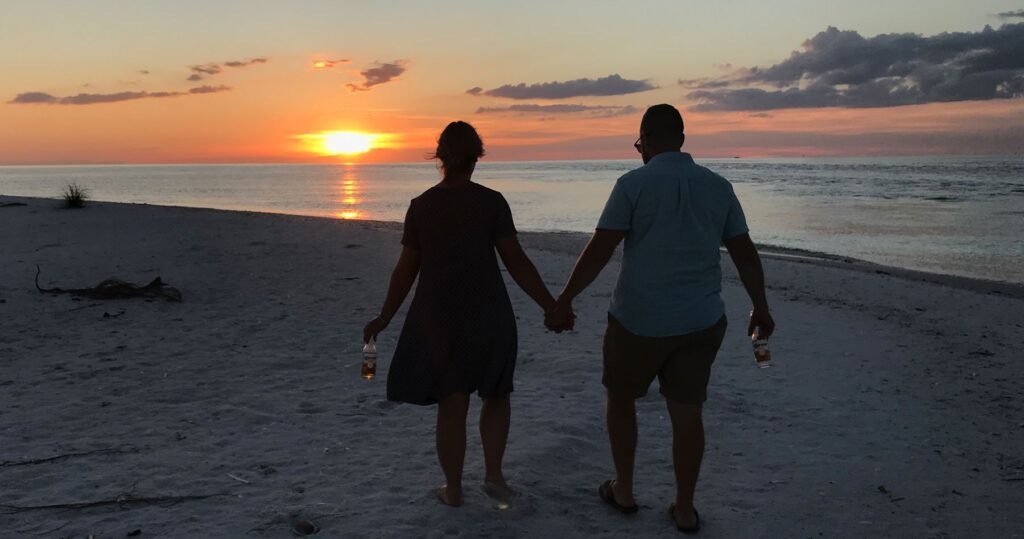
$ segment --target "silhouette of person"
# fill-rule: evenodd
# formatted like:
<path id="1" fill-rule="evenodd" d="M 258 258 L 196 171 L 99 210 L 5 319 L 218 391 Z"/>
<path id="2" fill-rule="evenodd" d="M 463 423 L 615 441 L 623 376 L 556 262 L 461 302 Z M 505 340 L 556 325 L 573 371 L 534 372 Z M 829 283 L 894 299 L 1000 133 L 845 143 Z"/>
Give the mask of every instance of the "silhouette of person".
<path id="1" fill-rule="evenodd" d="M 554 309 L 555 301 L 520 244 L 509 205 L 500 193 L 471 181 L 478 159 L 485 155 L 482 140 L 470 123 L 452 122 L 441 132 L 434 158 L 440 161 L 443 180 L 411 201 L 405 219 L 402 249 L 380 314 L 364 328 L 364 343 L 375 337 L 390 323 L 419 275 L 419 281 L 388 372 L 387 399 L 422 405 L 438 404 L 436 439 L 438 457 L 447 483 L 436 490 L 440 501 L 451 506 L 462 505 L 462 475 L 466 444 L 466 422 L 470 394 L 475 391 L 484 399 L 479 422 L 485 461 L 485 491 L 503 501 L 514 495 L 503 476 L 502 465 L 510 424 L 510 396 L 517 356 L 517 329 L 513 310 L 495 255 L 496 249 L 511 277 L 546 313 Z M 571 326 L 571 314 L 561 327 Z"/>
<path id="2" fill-rule="evenodd" d="M 653 380 L 658 377 L 671 419 L 673 434 L 673 458 L 677 487 L 675 502 L 669 508 L 679 531 L 696 532 L 701 524 L 693 499 L 704 448 L 702 409 L 711 367 L 724 336 L 727 324 L 721 297 L 720 244 L 725 244 L 753 304 L 747 335 L 757 326 L 766 338 L 775 329 L 764 291 L 764 278 L 759 256 L 750 238 L 743 211 L 729 181 L 694 162 L 690 155 L 681 151 L 685 138 L 682 116 L 671 104 L 650 106 L 641 120 L 639 137 L 634 145 L 641 154 L 645 165 L 618 178 L 592 238 L 580 256 L 546 324 L 555 330 L 572 320 L 572 301 L 600 274 L 620 242 L 625 242 L 620 274 L 610 307 L 604 343 L 603 380 L 607 395 L 607 426 L 617 476 L 599 486 L 600 498 L 625 514 L 638 511 L 632 487 L 637 433 L 635 399 L 644 396 Z"/>

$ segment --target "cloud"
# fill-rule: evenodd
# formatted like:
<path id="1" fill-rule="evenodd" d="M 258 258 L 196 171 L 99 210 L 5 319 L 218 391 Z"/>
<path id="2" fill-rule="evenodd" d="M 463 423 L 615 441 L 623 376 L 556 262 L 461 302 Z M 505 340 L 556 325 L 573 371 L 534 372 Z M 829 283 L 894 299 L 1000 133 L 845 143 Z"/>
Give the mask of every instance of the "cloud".
<path id="1" fill-rule="evenodd" d="M 194 73 L 186 80 L 194 81 L 201 80 L 204 75 L 215 75 L 222 72 L 222 68 L 217 64 L 211 63 L 212 64 L 190 66 L 190 70 Z"/>
<path id="2" fill-rule="evenodd" d="M 716 79 L 708 77 L 704 78 L 692 79 L 678 79 L 677 84 L 685 88 L 698 89 L 720 88 L 730 86 L 734 82 L 727 79 Z"/>
<path id="3" fill-rule="evenodd" d="M 19 94 L 7 103 L 14 104 L 87 105 L 119 102 L 143 99 L 176 97 L 190 95 L 217 93 L 231 91 L 231 87 L 223 86 L 201 86 L 192 88 L 186 91 L 159 91 L 155 92 L 141 91 L 127 91 L 104 94 L 86 93 L 81 93 L 72 96 L 60 97 L 41 92 L 28 92 Z"/>
<path id="4" fill-rule="evenodd" d="M 620 106 L 585 105 L 581 104 L 553 104 L 549 105 L 531 104 L 518 104 L 505 107 L 483 107 L 476 109 L 478 114 L 510 113 L 527 114 L 563 114 L 586 113 L 591 116 L 600 118 L 634 114 L 640 110 L 632 105 Z"/>
<path id="5" fill-rule="evenodd" d="M 584 78 L 562 82 L 550 82 L 527 85 L 523 83 L 512 85 L 505 85 L 486 91 L 475 91 L 476 87 L 468 92 L 474 95 L 482 95 L 515 99 L 562 99 L 586 96 L 603 96 L 624 95 L 651 90 L 658 88 L 646 80 L 632 80 L 623 78 L 617 74 L 613 74 L 606 77 L 595 79 Z"/>
<path id="6" fill-rule="evenodd" d="M 51 94 L 40 92 L 26 92 L 17 95 L 7 103 L 11 104 L 55 104 L 59 99 Z"/>
<path id="7" fill-rule="evenodd" d="M 941 102 L 1014 98 L 1024 96 L 1024 23 L 1004 25 L 997 30 L 987 26 L 981 32 L 961 32 L 924 36 L 910 33 L 881 35 L 865 38 L 855 31 L 844 31 L 831 27 L 804 42 L 802 48 L 774 66 L 742 69 L 720 78 L 680 80 L 680 85 L 696 90 L 686 95 L 699 103 L 689 108 L 694 111 L 767 110 L 790 108 L 844 107 L 852 108 L 885 107 Z"/>
<path id="8" fill-rule="evenodd" d="M 1024 9 L 1019 10 L 1002 12 L 1001 12 L 996 15 L 998 18 L 1003 19 L 1020 18 L 1024 18 Z"/>
<path id="9" fill-rule="evenodd" d="M 191 81 L 200 81 L 206 76 L 211 76 L 219 74 L 223 72 L 225 67 L 236 68 L 246 67 L 251 65 L 268 63 L 269 59 L 260 57 L 242 61 L 228 61 L 221 64 L 213 62 L 205 64 L 189 66 L 189 68 L 192 73 L 186 80 Z"/>
<path id="10" fill-rule="evenodd" d="M 150 73 L 150 71 L 148 70 L 139 70 L 138 73 L 145 75 L 149 75 Z"/>
<path id="11" fill-rule="evenodd" d="M 226 92 L 231 90 L 233 88 L 223 85 L 218 86 L 202 85 L 204 86 L 195 87 L 188 90 L 188 94 L 205 94 Z"/>
<path id="12" fill-rule="evenodd" d="M 374 67 L 361 72 L 360 75 L 364 78 L 363 82 L 357 84 L 351 83 L 346 85 L 351 92 L 369 91 L 372 87 L 386 83 L 396 78 L 406 71 L 406 62 L 402 60 L 395 60 L 394 62 L 388 63 L 383 63 L 377 62 Z"/>
<path id="13" fill-rule="evenodd" d="M 263 64 L 268 62 L 268 59 L 260 57 L 261 58 L 254 58 L 247 61 L 229 61 L 222 64 L 227 67 L 238 68 L 256 64 Z"/>
<path id="14" fill-rule="evenodd" d="M 476 96 L 480 95 L 483 91 L 483 88 L 482 88 L 478 86 L 467 90 L 464 92 L 470 95 Z"/>
<path id="15" fill-rule="evenodd" d="M 314 69 L 323 70 L 331 69 L 335 66 L 339 64 L 346 64 L 352 61 L 348 59 L 336 59 L 334 60 L 319 60 L 314 62 L 313 65 Z"/>

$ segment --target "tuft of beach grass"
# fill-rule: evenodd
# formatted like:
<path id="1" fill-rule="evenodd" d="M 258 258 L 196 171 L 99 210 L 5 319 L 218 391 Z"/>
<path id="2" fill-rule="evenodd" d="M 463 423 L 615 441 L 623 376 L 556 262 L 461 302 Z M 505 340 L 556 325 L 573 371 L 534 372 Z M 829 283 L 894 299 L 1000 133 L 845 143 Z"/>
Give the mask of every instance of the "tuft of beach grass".
<path id="1" fill-rule="evenodd" d="M 64 187 L 63 193 L 64 207 L 69 209 L 82 208 L 88 198 L 88 191 L 84 188 L 77 185 L 77 183 L 71 183 Z"/>

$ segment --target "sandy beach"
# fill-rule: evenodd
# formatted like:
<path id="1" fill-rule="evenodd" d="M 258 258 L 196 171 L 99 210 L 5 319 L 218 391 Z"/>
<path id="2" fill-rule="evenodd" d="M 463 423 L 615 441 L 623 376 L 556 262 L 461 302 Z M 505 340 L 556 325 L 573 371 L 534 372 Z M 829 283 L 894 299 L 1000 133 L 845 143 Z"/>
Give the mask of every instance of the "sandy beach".
<path id="1" fill-rule="evenodd" d="M 576 331 L 560 335 L 545 331 L 536 305 L 508 280 L 521 336 L 506 473 L 523 495 L 509 507 L 499 507 L 478 488 L 484 472 L 472 402 L 464 508 L 443 508 L 429 490 L 443 481 L 434 452 L 434 408 L 389 403 L 383 397 L 386 372 L 403 319 L 404 308 L 381 337 L 378 380 L 359 378 L 361 326 L 379 310 L 398 251 L 400 224 L 97 202 L 79 210 L 61 210 L 57 200 L 3 197 L 0 201 L 27 204 L 0 208 L 0 537 L 23 537 L 144 537 L 289 537 L 295 518 L 310 519 L 320 526 L 319 537 L 678 537 L 666 511 L 673 494 L 668 417 L 655 390 L 639 403 L 640 431 L 636 478 L 640 514 L 622 517 L 600 503 L 595 489 L 613 474 L 604 425 L 600 354 L 606 309 L 618 268 L 615 261 L 578 300 Z M 1024 367 L 1019 358 L 1024 320 L 1024 287 L 911 272 L 832 257 L 793 252 L 764 255 L 769 294 L 778 328 L 772 340 L 774 367 L 755 369 L 744 329 L 748 301 L 726 256 L 724 292 L 730 326 L 713 372 L 705 412 L 708 446 L 697 494 L 703 537 L 1023 537 L 1019 513 L 1024 504 Z M 38 292 L 32 282 L 38 265 L 41 287 L 83 288 L 112 277 L 144 284 L 158 275 L 183 293 L 182 303 L 137 299 L 96 301 Z M 520 239 L 554 293 L 560 289 L 587 235 L 523 232 Z"/>

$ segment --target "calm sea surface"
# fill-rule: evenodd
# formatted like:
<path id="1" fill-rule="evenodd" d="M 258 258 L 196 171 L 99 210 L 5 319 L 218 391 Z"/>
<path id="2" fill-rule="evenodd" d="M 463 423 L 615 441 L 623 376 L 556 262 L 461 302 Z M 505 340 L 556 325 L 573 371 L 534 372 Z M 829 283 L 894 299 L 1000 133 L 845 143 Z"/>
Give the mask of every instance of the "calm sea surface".
<path id="1" fill-rule="evenodd" d="M 1020 283 L 1024 282 L 1024 157 L 922 157 L 904 158 L 697 159 L 732 181 L 744 206 L 754 241 L 853 257 L 900 267 Z M 73 181 L 88 189 L 95 200 L 261 211 L 355 219 L 402 221 L 409 200 L 436 182 L 439 174 L 431 163 L 375 165 L 194 165 L 0 167 L 0 195 L 57 197 L 63 186 Z M 616 178 L 639 165 L 639 161 L 560 161 L 534 162 L 480 163 L 474 180 L 505 193 L 520 230 L 591 231 Z"/>

